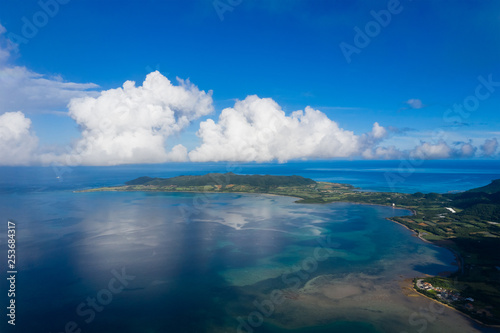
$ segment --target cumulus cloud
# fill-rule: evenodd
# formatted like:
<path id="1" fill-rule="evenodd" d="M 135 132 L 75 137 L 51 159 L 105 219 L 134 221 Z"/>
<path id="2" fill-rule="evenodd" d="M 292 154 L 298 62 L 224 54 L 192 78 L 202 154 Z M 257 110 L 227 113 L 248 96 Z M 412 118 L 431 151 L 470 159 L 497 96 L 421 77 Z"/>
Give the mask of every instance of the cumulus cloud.
<path id="1" fill-rule="evenodd" d="M 182 145 L 183 144 L 179 144 L 175 146 L 174 146 L 171 151 L 167 154 L 167 160 L 173 162 L 184 162 L 188 161 L 188 153 L 187 148 Z"/>
<path id="2" fill-rule="evenodd" d="M 31 120 L 25 117 L 25 115 L 21 112 L 8 112 L 0 115 L 0 165 L 27 165 L 33 162 L 34 155 L 33 153 L 37 147 L 38 143 L 38 140 L 31 130 Z"/>
<path id="3" fill-rule="evenodd" d="M 166 138 L 186 127 L 193 120 L 210 113 L 213 109 L 211 91 L 207 93 L 200 90 L 188 81 L 178 79 L 178 85 L 174 85 L 165 77 L 156 71 L 147 76 L 142 86 L 135 87 L 135 82 L 129 81 L 125 82 L 122 88 L 112 89 L 101 92 L 98 97 L 73 98 L 69 104 L 69 114 L 80 126 L 83 135 L 76 143 L 72 152 L 62 157 L 61 163 L 72 165 L 80 164 L 89 165 L 111 165 L 131 163 L 161 163 L 169 160 L 180 161 L 186 159 L 186 149 L 182 146 L 175 146 L 169 154 L 165 148 Z M 46 156 L 45 163 L 51 158 Z"/>
<path id="4" fill-rule="evenodd" d="M 474 156 L 477 150 L 477 147 L 475 147 L 470 143 L 459 143 L 460 146 L 459 147 L 457 153 L 458 157 L 466 158 Z"/>
<path id="5" fill-rule="evenodd" d="M 452 148 L 442 140 L 435 144 L 432 144 L 427 142 L 423 142 L 418 146 L 413 149 L 410 153 L 411 158 L 420 159 L 426 160 L 429 159 L 444 159 L 449 158 L 452 154 Z"/>
<path id="6" fill-rule="evenodd" d="M 396 146 L 382 147 L 381 146 L 365 150 L 362 154 L 363 158 L 368 159 L 377 159 L 375 160 L 383 159 L 388 160 L 395 159 L 399 159 L 404 157 L 404 153 L 395 147 Z"/>
<path id="7" fill-rule="evenodd" d="M 493 139 L 486 139 L 483 145 L 480 146 L 480 148 L 484 156 L 491 156 L 495 154 L 497 150 L 498 146 L 498 142 L 496 138 L 491 138 Z"/>
<path id="8" fill-rule="evenodd" d="M 57 109 L 58 110 L 63 110 L 71 99 L 76 97 L 91 96 L 97 94 L 93 89 L 99 87 L 95 84 L 91 83 L 76 83 L 64 81 L 60 76 L 48 76 L 34 72 L 23 66 L 14 66 L 8 63 L 17 46 L 8 40 L 5 36 L 6 29 L 0 24 L 0 113 L 9 111 L 38 112 Z"/>
<path id="9" fill-rule="evenodd" d="M 447 144 L 443 139 L 438 142 L 433 144 L 427 142 L 423 142 L 410 151 L 410 157 L 418 159 L 422 159 L 426 160 L 431 159 L 462 158 L 470 158 L 475 156 L 477 149 L 472 143 L 468 142 L 456 142 L 452 145 Z"/>
<path id="10" fill-rule="evenodd" d="M 402 152 L 394 146 L 385 147 L 380 145 L 388 136 L 406 131 L 382 126 L 376 121 L 370 132 L 358 135 L 341 127 L 322 112 L 309 107 L 287 115 L 273 99 L 250 96 L 235 103 L 234 107 L 224 109 L 216 121 L 209 119 L 201 123 L 197 133 L 202 143 L 190 152 L 181 144 L 174 146 L 169 152 L 166 148 L 168 138 L 184 129 L 195 120 L 213 111 L 212 91 L 202 91 L 188 81 L 177 79 L 178 83 L 174 84 L 158 72 L 149 73 L 141 87 L 130 81 L 125 82 L 122 87 L 100 92 L 96 92 L 97 84 L 67 82 L 59 76 L 47 76 L 10 63 L 17 46 L 4 37 L 7 30 L 0 24 L 0 165 L 56 164 L 61 165 L 111 165 L 131 163 L 160 163 L 168 161 L 278 161 L 283 162 L 294 159 L 340 158 L 363 157 L 367 159 L 394 159 L 409 155 L 416 158 L 426 159 L 460 157 L 474 157 L 478 148 L 469 143 L 458 142 L 451 146 L 444 141 L 432 144 L 423 142 L 412 150 Z M 38 147 L 38 140 L 25 113 L 34 112 L 63 112 L 73 118 L 80 128 L 81 136 L 65 153 L 45 147 Z M 486 140 L 480 149 L 484 157 L 497 154 L 498 143 L 496 138 Z M 409 108 L 418 109 L 425 107 L 420 99 L 411 99 L 405 102 Z"/>
<path id="11" fill-rule="evenodd" d="M 199 162 L 212 161 L 269 161 L 276 160 L 283 162 L 293 159 L 324 158 L 350 157 L 358 154 L 372 144 L 385 137 L 387 131 L 376 122 L 371 132 L 360 136 L 339 127 L 337 123 L 331 120 L 323 113 L 306 106 L 304 111 L 296 111 L 288 116 L 274 100 L 253 95 L 235 103 L 234 107 L 223 109 L 216 124 L 211 118 L 200 124 L 200 129 L 197 134 L 202 140 L 202 144 L 189 153 L 190 160 Z"/>
<path id="12" fill-rule="evenodd" d="M 373 138 L 379 140 L 377 139 L 382 139 L 387 136 L 387 131 L 384 127 L 380 126 L 378 122 L 375 122 L 372 129 L 372 133 L 371 133 Z"/>

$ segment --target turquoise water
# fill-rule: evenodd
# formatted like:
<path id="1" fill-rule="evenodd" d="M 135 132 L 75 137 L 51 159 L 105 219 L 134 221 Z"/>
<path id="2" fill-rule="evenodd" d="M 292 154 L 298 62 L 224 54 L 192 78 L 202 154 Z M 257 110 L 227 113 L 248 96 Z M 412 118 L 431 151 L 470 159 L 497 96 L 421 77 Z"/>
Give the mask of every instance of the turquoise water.
<path id="1" fill-rule="evenodd" d="M 385 219 L 390 216 L 407 215 L 407 211 L 383 207 L 341 203 L 322 205 L 296 205 L 293 198 L 262 195 L 166 193 L 73 193 L 74 189 L 118 183 L 142 175 L 168 174 L 179 175 L 181 171 L 142 167 L 76 168 L 56 180 L 52 168 L 4 168 L 0 178 L 0 212 L 2 221 L 11 219 L 17 223 L 17 279 L 16 283 L 17 323 L 15 330 L 2 321 L 0 332 L 64 332 L 67 327 L 88 332 L 301 332 L 417 332 L 407 319 L 422 305 L 413 299 L 401 297 L 398 282 L 405 278 L 456 270 L 453 256 L 449 251 L 421 242 L 406 229 Z M 271 299 L 273 292 L 288 296 L 281 304 L 275 303 L 268 316 L 265 308 L 255 306 Z M 439 323 L 453 322 L 455 318 L 448 314 L 429 325 L 428 332 L 440 331 Z M 265 173 L 280 173 L 298 166 L 278 166 L 272 171 L 268 165 Z M 6 253 L 6 230 L 1 230 L 0 248 Z M 6 282 L 2 279 L 0 290 L 8 290 Z M 1 300 L 6 304 L 7 298 L 4 292 Z M 374 173 L 366 170 L 359 174 Z"/>
<path id="2" fill-rule="evenodd" d="M 254 311 L 253 301 L 272 289 L 302 288 L 308 280 L 326 273 L 333 278 L 341 278 L 348 274 L 367 274 L 378 279 L 390 279 L 396 275 L 433 274 L 454 269 L 452 253 L 421 242 L 400 226 L 383 219 L 387 216 L 407 214 L 406 211 L 383 207 L 346 204 L 314 205 L 293 204 L 293 198 L 258 195 L 211 194 L 202 196 L 204 204 L 196 206 L 197 194 L 93 193 L 51 192 L 47 193 L 26 193 L 4 196 L 2 202 L 2 212 L 16 221 L 18 226 L 18 265 L 19 275 L 17 300 L 20 304 L 18 322 L 23 332 L 35 331 L 60 332 L 68 321 L 73 321 L 89 332 L 197 332 L 236 331 L 238 318 Z M 115 269 L 120 272 L 121 268 L 134 277 L 123 291 L 113 296 L 113 300 L 88 323 L 90 306 L 82 308 L 87 315 L 77 315 L 77 307 L 89 297 L 96 297 L 102 288 L 106 289 Z M 327 259 L 306 265 L 307 270 L 294 274 L 313 256 L 316 248 L 330 249 L 332 253 Z M 280 320 L 271 316 L 259 330 L 263 332 L 281 331 L 269 329 Z M 369 324 L 353 323 L 352 329 Z M 321 247 L 320 240 L 327 241 L 327 246 Z M 310 328 L 299 332 L 318 332 Z M 344 323 L 329 323 L 333 325 L 351 325 Z"/>

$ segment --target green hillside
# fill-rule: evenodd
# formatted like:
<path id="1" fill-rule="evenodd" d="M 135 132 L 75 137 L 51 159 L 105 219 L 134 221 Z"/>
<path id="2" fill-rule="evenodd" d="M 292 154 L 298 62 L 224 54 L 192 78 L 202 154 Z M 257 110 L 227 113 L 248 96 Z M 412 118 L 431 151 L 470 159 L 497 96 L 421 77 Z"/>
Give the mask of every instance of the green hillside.
<path id="1" fill-rule="evenodd" d="M 201 186 L 216 185 L 223 186 L 232 184 L 233 185 L 246 185 L 258 187 L 283 186 L 299 186 L 317 184 L 314 180 L 295 175 L 291 176 L 252 175 L 238 175 L 230 172 L 225 174 L 217 173 L 213 173 L 197 176 L 181 176 L 169 178 L 161 178 L 141 177 L 125 183 L 126 185 L 163 186 L 169 186 L 173 185 L 180 186 Z"/>
<path id="2" fill-rule="evenodd" d="M 485 186 L 477 188 L 472 189 L 466 192 L 482 192 L 490 194 L 496 193 L 500 192 L 500 179 L 495 179 L 497 180 L 494 180 L 489 184 Z"/>

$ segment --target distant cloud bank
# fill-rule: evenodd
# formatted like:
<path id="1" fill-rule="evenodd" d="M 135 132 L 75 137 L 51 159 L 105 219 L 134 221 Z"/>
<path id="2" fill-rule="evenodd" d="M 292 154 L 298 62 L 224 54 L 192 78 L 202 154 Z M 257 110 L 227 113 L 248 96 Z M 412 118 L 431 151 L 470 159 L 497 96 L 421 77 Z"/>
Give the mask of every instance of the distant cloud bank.
<path id="1" fill-rule="evenodd" d="M 261 98 L 255 95 L 249 96 L 222 111 L 217 119 L 208 119 L 201 122 L 197 134 L 201 141 L 199 146 L 190 151 L 180 143 L 168 151 L 166 147 L 170 136 L 180 132 L 195 120 L 211 114 L 213 109 L 212 91 L 204 92 L 190 82 L 178 78 L 176 86 L 157 71 L 148 74 L 142 85 L 137 87 L 135 82 L 127 81 L 119 88 L 102 91 L 95 96 L 77 97 L 71 99 L 68 105 L 69 115 L 79 126 L 82 136 L 65 152 L 40 152 L 37 138 L 31 129 L 31 121 L 21 112 L 7 112 L 0 116 L 0 165 L 7 165 L 108 165 L 177 162 L 183 161 L 202 162 L 221 161 L 262 162 L 304 159 L 358 158 L 373 159 L 398 159 L 402 158 L 429 159 L 468 158 L 476 156 L 492 156 L 497 153 L 498 143 L 496 138 L 487 139 L 479 148 L 468 142 L 456 142 L 451 145 L 442 140 L 433 143 L 423 141 L 412 149 L 403 151 L 393 146 L 383 146 L 384 139 L 399 132 L 390 127 L 386 128 L 375 122 L 370 132 L 358 134 L 342 128 L 324 113 L 309 107 L 287 115 L 276 101 L 270 98 Z"/>
<path id="2" fill-rule="evenodd" d="M 31 71 L 25 67 L 9 65 L 9 59 L 18 47 L 4 38 L 5 28 L 0 24 L 0 165 L 110 165 L 190 161 L 195 162 L 230 161 L 283 162 L 300 159 L 362 158 L 367 159 L 398 159 L 402 158 L 433 159 L 485 157 L 498 156 L 498 142 L 496 138 L 489 138 L 479 145 L 468 142 L 448 143 L 441 139 L 419 142 L 413 149 L 401 150 L 393 145 L 384 145 L 384 141 L 392 136 L 400 135 L 408 130 L 382 126 L 376 121 L 369 132 L 358 134 L 343 128 L 321 111 L 310 107 L 287 114 L 277 102 L 270 98 L 262 98 L 252 95 L 235 102 L 234 106 L 222 110 L 218 116 L 201 121 L 197 133 L 201 143 L 190 151 L 181 143 L 167 150 L 172 136 L 177 134 L 194 122 L 213 113 L 212 91 L 205 92 L 190 82 L 177 78 L 176 85 L 157 71 L 148 74 L 141 86 L 129 80 L 120 87 L 99 92 L 97 84 L 65 82 L 61 77 L 50 77 Z M 72 118 L 80 129 L 81 137 L 65 148 L 39 147 L 39 141 L 31 126 L 31 121 L 25 114 L 26 109 L 31 113 L 62 113 Z M 410 109 L 420 109 L 426 106 L 418 99 L 411 99 L 405 102 Z"/>

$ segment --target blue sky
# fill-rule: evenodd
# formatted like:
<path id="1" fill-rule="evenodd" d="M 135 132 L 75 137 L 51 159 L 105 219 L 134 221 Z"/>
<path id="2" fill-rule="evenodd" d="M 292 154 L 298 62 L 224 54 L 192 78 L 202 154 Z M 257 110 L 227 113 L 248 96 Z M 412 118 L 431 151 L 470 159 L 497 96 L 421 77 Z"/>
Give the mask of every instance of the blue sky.
<path id="1" fill-rule="evenodd" d="M 37 104 L 25 103 L 30 98 L 19 94 L 9 103 L 0 103 L 0 114 L 19 111 L 30 121 L 29 133 L 38 140 L 29 155 L 45 153 L 61 154 L 61 147 L 72 149 L 82 135 L 82 122 L 78 127 L 74 117 L 67 116 L 69 100 L 88 94 L 96 99 L 96 92 L 119 88 L 129 79 L 140 86 L 150 72 L 157 70 L 175 84 L 177 78 L 188 79 L 201 91 L 213 91 L 213 110 L 199 113 L 177 132 L 164 135 L 166 151 L 180 143 L 189 151 L 208 143 L 205 138 L 196 135 L 201 123 L 211 118 L 217 124 L 222 108 L 234 108 L 236 99 L 242 101 L 251 95 L 274 100 L 287 116 L 308 106 L 320 111 L 345 131 L 351 131 L 359 137 L 357 148 L 343 155 L 306 154 L 280 157 L 272 153 L 270 159 L 284 160 L 298 158 L 403 158 L 425 142 L 437 148 L 427 147 L 426 158 L 497 157 L 496 140 L 500 138 L 500 86 L 484 87 L 479 90 L 488 95 L 468 112 L 446 112 L 456 104 L 463 104 L 468 97 L 475 96 L 480 77 L 487 81 L 500 82 L 500 3 L 496 1 L 336 1 L 274 0 L 98 1 L 43 1 L 51 11 L 57 3 L 57 13 L 51 13 L 35 34 L 26 38 L 26 23 L 43 18 L 43 8 L 38 1 L 6 1 L 0 2 L 0 23 L 5 29 L 2 43 L 9 56 L 1 65 L 5 68 L 23 68 L 51 80 L 79 84 L 74 95 L 67 94 L 50 99 L 49 93 Z M 369 43 L 346 59 L 340 46 L 342 42 L 355 47 L 356 27 L 363 32 L 378 25 L 378 30 L 369 32 Z M 361 152 L 394 146 L 398 153 L 375 155 Z M 374 122 L 384 127 L 386 133 L 370 140 L 360 137 L 373 135 Z M 377 23 L 373 13 L 390 13 L 390 23 Z M 491 139 L 488 153 L 479 147 Z M 42 85 L 29 94 L 44 94 Z M 0 97 L 7 99 L 16 92 L 0 93 Z M 467 142 L 476 150 L 472 155 L 469 148 L 462 149 Z M 451 149 L 443 152 L 441 142 Z M 239 159 L 228 155 L 227 159 Z M 478 101 L 471 97 L 468 102 Z"/>

